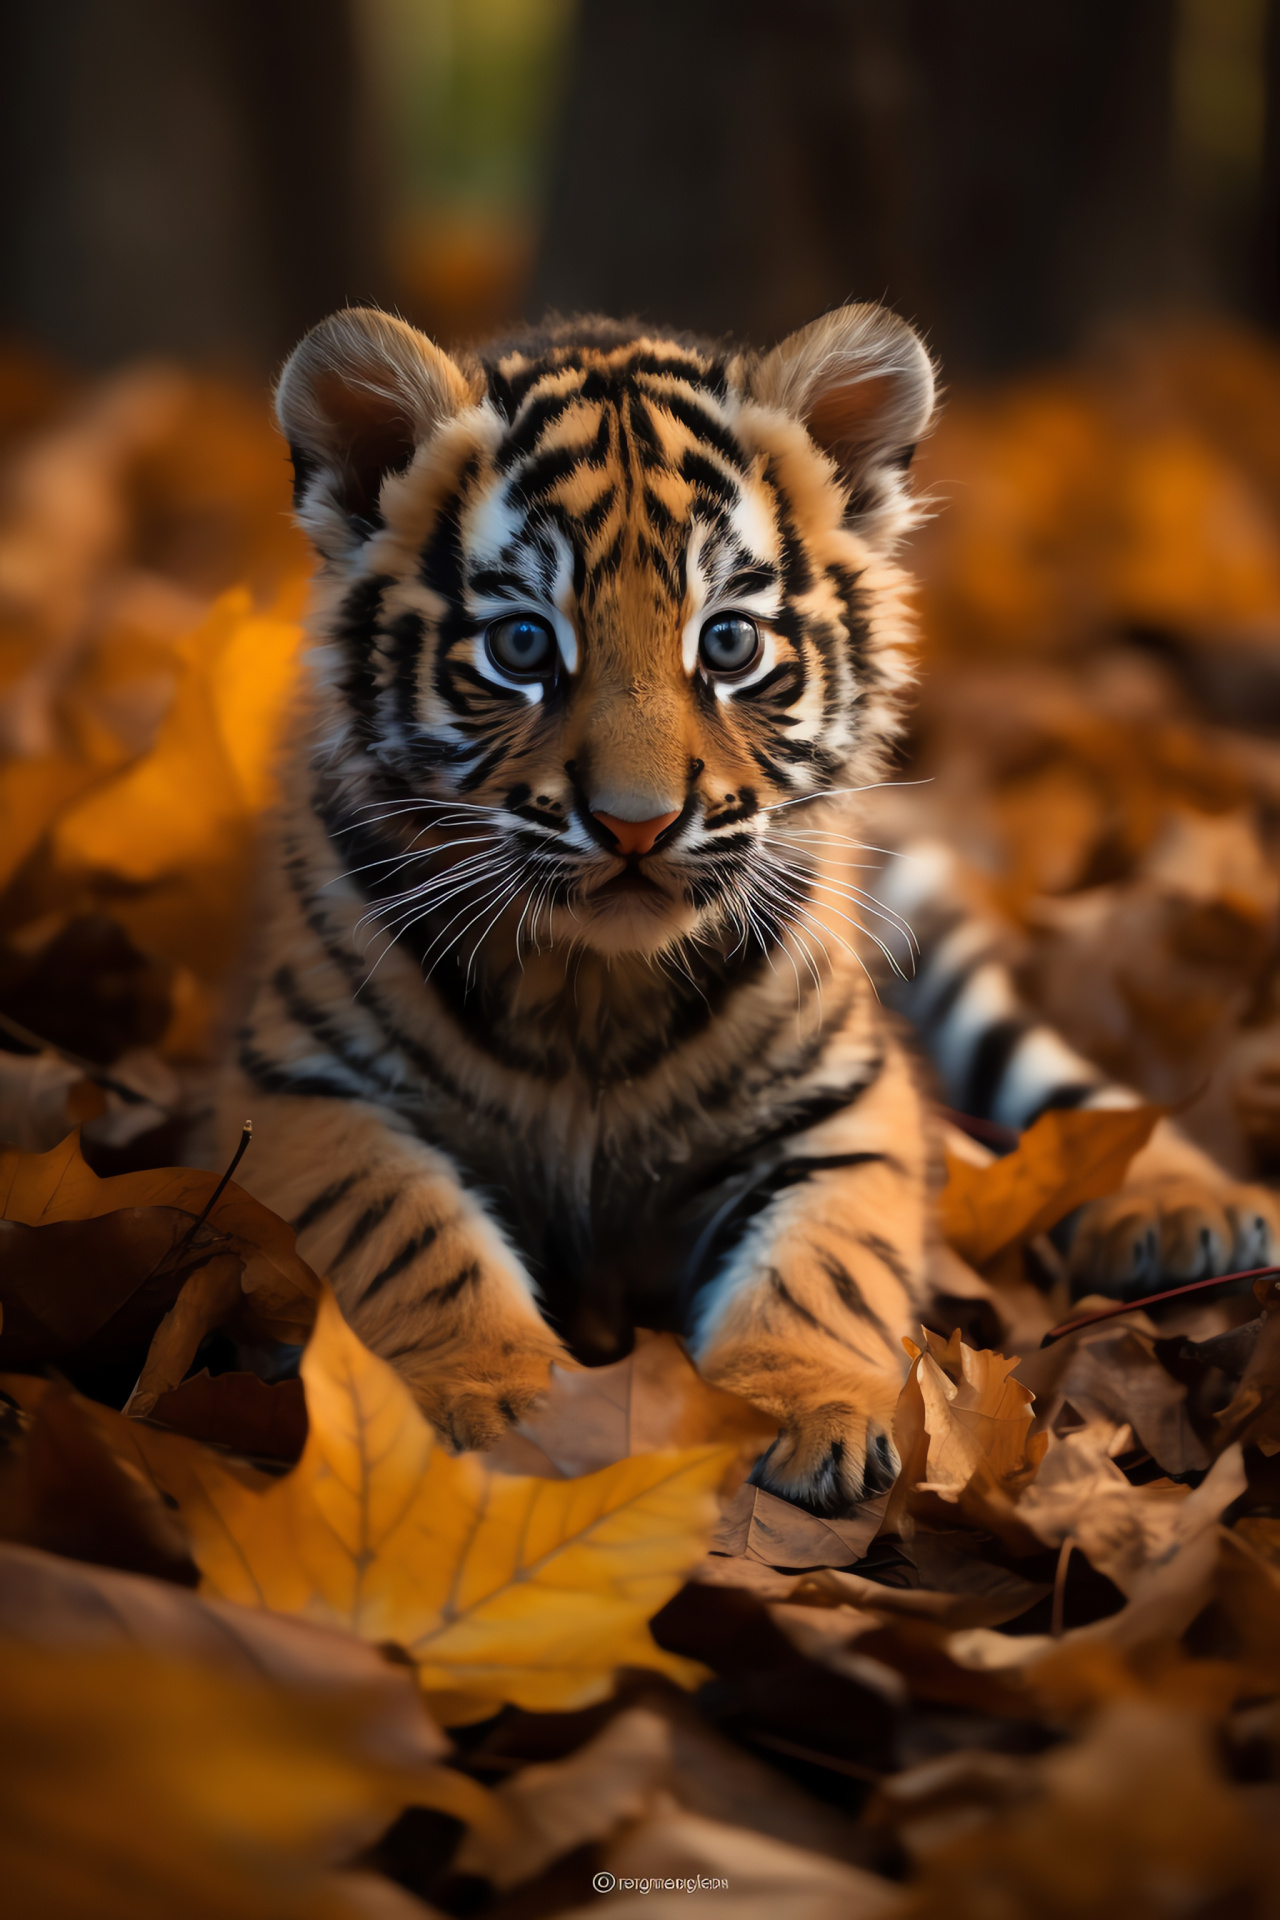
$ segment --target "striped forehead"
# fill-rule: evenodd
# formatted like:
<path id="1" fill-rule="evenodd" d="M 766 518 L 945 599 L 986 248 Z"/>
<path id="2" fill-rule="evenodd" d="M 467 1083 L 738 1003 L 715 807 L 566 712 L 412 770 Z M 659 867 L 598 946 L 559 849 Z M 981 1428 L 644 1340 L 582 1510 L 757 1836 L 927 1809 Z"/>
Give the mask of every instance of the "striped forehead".
<path id="1" fill-rule="evenodd" d="M 735 573 L 747 573 L 757 594 L 780 567 L 781 545 L 776 502 L 759 458 L 752 459 L 737 442 L 720 398 L 696 362 L 674 360 L 643 346 L 585 355 L 534 374 L 511 358 L 499 368 L 505 384 L 520 386 L 520 401 L 462 511 L 462 535 L 471 573 L 546 597 L 549 571 L 561 575 L 564 557 L 571 552 L 579 579 L 592 567 L 647 559 L 673 588 L 693 563 L 705 582 L 700 598 L 725 591 Z"/>

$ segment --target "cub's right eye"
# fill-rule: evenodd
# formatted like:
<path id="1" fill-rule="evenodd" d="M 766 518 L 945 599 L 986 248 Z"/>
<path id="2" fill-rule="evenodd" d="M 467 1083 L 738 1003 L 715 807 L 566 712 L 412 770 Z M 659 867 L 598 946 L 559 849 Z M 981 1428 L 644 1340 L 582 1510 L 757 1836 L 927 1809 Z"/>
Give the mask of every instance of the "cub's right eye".
<path id="1" fill-rule="evenodd" d="M 557 659 L 557 646 L 554 632 L 549 622 L 537 616 L 520 614 L 495 620 L 485 630 L 485 645 L 491 661 L 503 674 L 520 679 L 544 679 L 552 673 Z"/>

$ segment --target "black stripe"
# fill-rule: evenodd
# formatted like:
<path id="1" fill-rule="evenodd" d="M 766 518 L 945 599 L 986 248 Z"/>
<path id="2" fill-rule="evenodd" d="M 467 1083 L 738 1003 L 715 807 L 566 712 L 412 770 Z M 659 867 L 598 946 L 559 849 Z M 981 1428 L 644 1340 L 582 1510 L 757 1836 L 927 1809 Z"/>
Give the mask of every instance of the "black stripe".
<path id="1" fill-rule="evenodd" d="M 907 1264 L 897 1249 L 879 1235 L 872 1233 L 859 1235 L 859 1243 L 882 1263 L 910 1296 L 914 1295 L 914 1281 Z"/>
<path id="2" fill-rule="evenodd" d="M 376 1059 L 358 1051 L 333 1015 L 307 999 L 298 988 L 291 969 L 287 965 L 278 968 L 272 979 L 272 985 L 290 1019 L 325 1044 L 336 1060 L 356 1079 L 365 1081 L 369 1091 L 376 1089 L 390 1096 L 397 1091 L 395 1079 L 379 1068 Z"/>
<path id="3" fill-rule="evenodd" d="M 878 1081 L 884 1069 L 887 1057 L 882 1054 L 868 1062 L 864 1077 L 836 1088 L 826 1088 L 801 1098 L 788 1106 L 783 1117 L 770 1129 L 753 1140 L 751 1150 L 753 1156 L 770 1145 L 806 1131 L 858 1103 Z"/>
<path id="4" fill-rule="evenodd" d="M 931 1034 L 944 1024 L 964 991 L 978 966 L 985 963 L 989 955 L 984 951 L 975 956 L 968 957 L 946 983 L 924 1012 L 917 1016 L 917 1023 L 924 1034 Z M 930 982 L 931 967 L 927 966 L 916 977 L 914 998 L 926 998 Z"/>
<path id="5" fill-rule="evenodd" d="M 788 496 L 775 463 L 771 461 L 766 470 L 766 478 L 774 493 L 777 504 L 777 519 L 782 546 L 781 563 L 785 594 L 789 602 L 807 595 L 813 588 L 813 571 L 808 550 L 795 524 Z"/>
<path id="6" fill-rule="evenodd" d="M 1100 1079 L 1084 1083 L 1064 1083 L 1054 1087 L 1039 1100 L 1033 1110 L 1020 1120 L 1019 1124 L 1025 1128 L 1043 1113 L 1050 1110 L 1069 1110 L 1081 1107 L 1088 1099 L 1097 1094 L 1106 1083 Z"/>
<path id="7" fill-rule="evenodd" d="M 819 1331 L 836 1345 L 855 1353 L 871 1365 L 873 1358 L 855 1343 L 840 1336 L 809 1309 L 796 1299 L 787 1286 L 781 1274 L 775 1269 L 770 1269 L 768 1278 L 773 1295 L 797 1317 L 814 1330 Z"/>
<path id="8" fill-rule="evenodd" d="M 300 1072 L 270 1060 L 246 1042 L 240 1049 L 239 1064 L 252 1083 L 263 1091 L 276 1094 L 349 1100 L 360 1097 L 346 1081 L 309 1071 Z"/>
<path id="9" fill-rule="evenodd" d="M 378 627 L 383 595 L 394 582 L 390 575 L 374 575 L 358 581 L 350 590 L 340 606 L 334 628 L 335 638 L 341 643 L 349 663 L 342 685 L 342 691 L 356 718 L 359 731 L 366 741 L 372 738 L 378 689 L 372 659 L 378 638 Z"/>
<path id="10" fill-rule="evenodd" d="M 438 1225 L 430 1224 L 405 1243 L 385 1266 L 375 1274 L 361 1295 L 359 1304 L 363 1305 L 386 1284 L 402 1272 L 415 1258 L 436 1240 L 439 1230 Z"/>
<path id="11" fill-rule="evenodd" d="M 1024 1018 L 1012 1016 L 994 1022 L 982 1032 L 973 1051 L 964 1079 L 963 1090 L 957 1103 L 963 1111 L 979 1118 L 989 1118 L 1011 1057 L 1030 1030 L 1030 1022 Z"/>
<path id="12" fill-rule="evenodd" d="M 291 1223 L 295 1234 L 301 1234 L 332 1209 L 359 1180 L 365 1177 L 363 1171 L 349 1175 L 325 1188 L 307 1204 Z"/>
<path id="13" fill-rule="evenodd" d="M 741 474 L 746 464 L 742 448 L 727 429 L 690 395 L 684 395 L 665 389 L 650 388 L 647 393 L 649 405 L 663 409 L 683 425 L 696 437 L 714 449 L 729 466 Z M 723 476 L 717 476 L 720 486 L 725 484 Z"/>
<path id="14" fill-rule="evenodd" d="M 580 467 L 598 467 L 600 463 L 590 445 L 586 447 L 557 447 L 532 458 L 517 480 L 509 485 L 507 497 L 511 504 L 527 508 L 551 490 Z"/>
<path id="15" fill-rule="evenodd" d="M 432 1301 L 441 1304 L 448 1304 L 453 1300 L 466 1288 L 474 1284 L 479 1280 L 481 1273 L 480 1264 L 474 1260 L 438 1289 L 433 1290 L 429 1297 Z"/>
<path id="16" fill-rule="evenodd" d="M 568 391 L 557 391 L 530 398 L 520 417 L 501 443 L 494 462 L 499 472 L 507 472 L 521 459 L 533 450 L 543 433 L 571 407 L 577 404 L 581 396 L 576 386 Z"/>
<path id="17" fill-rule="evenodd" d="M 741 491 L 737 482 L 727 475 L 706 456 L 693 449 L 687 449 L 681 458 L 679 470 L 681 476 L 689 485 L 730 510 L 741 499 Z"/>
<path id="18" fill-rule="evenodd" d="M 388 1216 L 396 1204 L 399 1195 L 393 1192 L 374 1203 L 363 1212 L 352 1225 L 339 1251 L 331 1263 L 336 1268 L 361 1246 L 368 1237 Z"/>
<path id="19" fill-rule="evenodd" d="M 896 1342 L 888 1325 L 868 1303 L 860 1285 L 840 1260 L 825 1252 L 819 1252 L 819 1263 L 827 1274 L 841 1302 L 853 1316 L 865 1322 L 880 1335 L 884 1343 L 896 1357 L 902 1351 L 900 1345 Z"/>

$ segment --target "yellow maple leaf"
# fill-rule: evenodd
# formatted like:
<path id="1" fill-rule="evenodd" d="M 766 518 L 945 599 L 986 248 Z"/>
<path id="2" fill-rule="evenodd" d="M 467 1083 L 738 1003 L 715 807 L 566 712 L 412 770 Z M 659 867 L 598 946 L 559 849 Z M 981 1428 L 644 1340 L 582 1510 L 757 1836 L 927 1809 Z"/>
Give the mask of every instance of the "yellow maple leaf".
<path id="1" fill-rule="evenodd" d="M 1046 1230 L 1078 1206 L 1116 1191 L 1123 1183 L 1130 1159 L 1145 1145 L 1163 1110 L 1146 1105 L 1116 1110 L 1051 1110 L 1040 1117 L 1006 1157 L 982 1168 L 948 1155 L 948 1180 L 940 1199 L 940 1224 L 945 1239 L 972 1267 L 985 1268 L 1010 1246 Z"/>
<path id="2" fill-rule="evenodd" d="M 704 1670 L 658 1648 L 646 1626 L 700 1559 L 716 1515 L 715 1489 L 733 1461 L 733 1448 L 711 1446 L 637 1456 L 575 1480 L 522 1478 L 489 1472 L 474 1458 L 446 1454 L 398 1374 L 360 1344 L 326 1289 L 302 1366 L 309 1414 L 309 1439 L 296 1469 L 264 1489 L 253 1488 L 205 1449 L 174 1450 L 159 1469 L 167 1491 L 179 1502 L 205 1593 L 304 1617 L 406 1649 L 439 1717 L 451 1724 L 482 1716 L 504 1700 L 534 1710 L 573 1708 L 606 1696 L 618 1664 L 645 1665 L 694 1685 Z"/>

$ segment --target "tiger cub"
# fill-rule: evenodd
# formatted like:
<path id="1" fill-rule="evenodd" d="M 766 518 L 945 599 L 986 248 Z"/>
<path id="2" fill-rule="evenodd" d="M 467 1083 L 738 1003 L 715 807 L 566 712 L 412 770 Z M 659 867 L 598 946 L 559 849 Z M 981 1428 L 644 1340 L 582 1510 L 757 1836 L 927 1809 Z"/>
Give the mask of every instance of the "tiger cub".
<path id="1" fill-rule="evenodd" d="M 458 1448 L 490 1445 L 545 1389 L 550 1361 L 616 1355 L 632 1322 L 680 1329 L 705 1377 L 757 1403 L 781 1429 L 756 1478 L 780 1495 L 829 1515 L 890 1484 L 897 1470 L 890 1420 L 927 1283 L 931 1135 L 910 1052 L 867 984 L 854 939 L 866 902 L 851 878 L 853 796 L 882 777 L 910 678 L 911 622 L 893 548 L 915 519 L 906 470 L 935 404 L 931 359 L 909 325 L 877 307 L 851 306 L 816 321 L 762 356 L 589 317 L 454 357 L 399 320 L 367 309 L 339 312 L 306 336 L 279 380 L 277 414 L 293 453 L 296 509 L 319 554 L 310 693 L 295 726 L 264 959 L 222 1110 L 231 1129 L 250 1111 L 256 1136 L 246 1183 L 289 1220 L 364 1342 L 399 1367 L 438 1429 Z"/>

